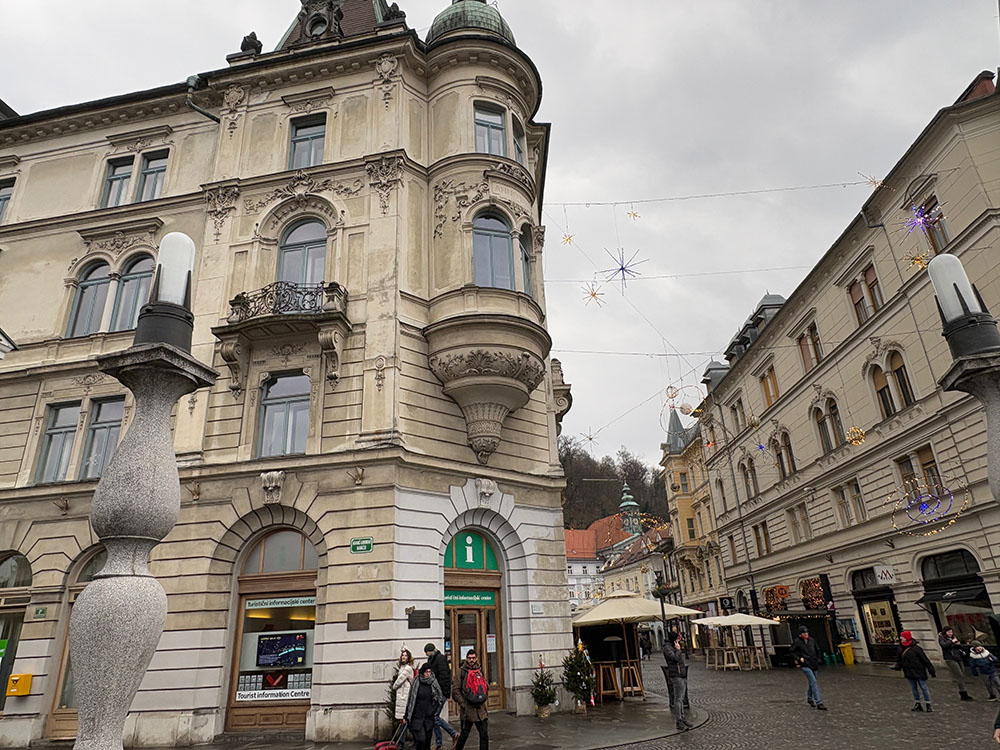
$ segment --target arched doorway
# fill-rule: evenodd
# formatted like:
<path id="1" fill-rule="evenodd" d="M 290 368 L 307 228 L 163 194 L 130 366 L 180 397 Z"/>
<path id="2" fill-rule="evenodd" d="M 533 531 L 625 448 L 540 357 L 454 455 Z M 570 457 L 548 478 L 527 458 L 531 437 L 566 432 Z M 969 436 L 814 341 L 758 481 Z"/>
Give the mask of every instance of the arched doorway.
<path id="1" fill-rule="evenodd" d="M 12 671 L 26 607 L 30 600 L 30 588 L 32 581 L 32 573 L 29 561 L 22 555 L 16 553 L 0 554 L 0 689 L 0 713 L 4 707 L 7 682 Z"/>
<path id="2" fill-rule="evenodd" d="M 104 566 L 107 558 L 106 550 L 102 547 L 92 552 L 71 574 L 68 586 L 68 605 L 65 611 L 65 621 L 67 625 L 60 662 L 55 704 L 46 724 L 46 737 L 53 740 L 64 739 L 74 739 L 77 733 L 78 711 L 69 650 L 68 625 L 73 605 L 85 587 Z"/>
<path id="3" fill-rule="evenodd" d="M 484 668 L 484 675 L 490 686 L 487 706 L 489 710 L 502 710 L 506 707 L 505 695 L 501 606 L 502 574 L 495 552 L 487 539 L 477 531 L 463 530 L 455 535 L 446 548 L 444 563 L 445 644 L 444 651 L 450 662 L 454 679 L 458 679 L 460 666 L 470 648 L 474 647 Z"/>
<path id="4" fill-rule="evenodd" d="M 921 563 L 921 570 L 925 593 L 916 603 L 932 613 L 937 630 L 952 626 L 956 635 L 964 644 L 976 639 L 991 648 L 997 645 L 1000 628 L 983 580 L 979 574 L 980 568 L 974 556 L 965 549 L 957 549 L 925 557 Z"/>
<path id="5" fill-rule="evenodd" d="M 298 530 L 280 529 L 269 533 L 253 543 L 243 560 L 238 578 L 239 599 L 226 724 L 226 731 L 304 730 L 311 694 L 316 607 L 317 552 L 311 542 Z"/>

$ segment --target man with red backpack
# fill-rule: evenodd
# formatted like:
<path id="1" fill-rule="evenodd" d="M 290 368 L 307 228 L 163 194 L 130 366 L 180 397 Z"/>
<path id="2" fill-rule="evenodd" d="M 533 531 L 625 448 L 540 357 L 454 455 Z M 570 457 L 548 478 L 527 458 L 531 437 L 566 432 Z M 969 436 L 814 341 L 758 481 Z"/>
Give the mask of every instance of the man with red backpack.
<path id="1" fill-rule="evenodd" d="M 461 666 L 459 679 L 452 689 L 452 697 L 460 707 L 461 721 L 461 731 L 455 750 L 463 750 L 473 725 L 477 728 L 480 750 L 488 750 L 489 745 L 488 730 L 488 713 L 486 705 L 488 694 L 488 686 L 475 650 L 470 650 Z"/>

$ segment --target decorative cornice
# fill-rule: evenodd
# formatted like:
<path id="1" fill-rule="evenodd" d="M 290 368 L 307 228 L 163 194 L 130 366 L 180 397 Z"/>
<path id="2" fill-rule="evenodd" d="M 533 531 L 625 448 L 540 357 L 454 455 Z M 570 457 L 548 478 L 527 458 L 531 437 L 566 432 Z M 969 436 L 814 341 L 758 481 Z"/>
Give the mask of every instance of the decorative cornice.
<path id="1" fill-rule="evenodd" d="M 117 257 L 127 250 L 139 244 L 147 244 L 156 248 L 155 235 L 163 225 L 162 220 L 154 217 L 138 220 L 122 222 L 84 229 L 77 230 L 89 252 L 103 251 Z"/>
<path id="2" fill-rule="evenodd" d="M 269 192 L 262 197 L 255 200 L 248 198 L 244 200 L 244 208 L 249 213 L 256 213 L 269 204 L 280 199 L 294 199 L 303 204 L 309 195 L 324 192 L 331 192 L 338 196 L 349 197 L 359 194 L 364 189 L 364 183 L 360 178 L 356 179 L 349 185 L 328 179 L 318 180 L 304 171 L 298 170 L 289 180 L 286 184 Z"/>
<path id="3" fill-rule="evenodd" d="M 105 137 L 117 150 L 124 149 L 131 152 L 138 152 L 148 148 L 158 142 L 166 144 L 168 136 L 174 131 L 167 123 L 155 126 L 108 135 Z"/>
<path id="4" fill-rule="evenodd" d="M 4 154 L 0 156 L 0 170 L 12 169 L 18 165 L 21 158 L 14 154 Z"/>
<path id="5" fill-rule="evenodd" d="M 332 87 L 325 87 L 308 91 L 285 95 L 281 97 L 283 102 L 287 105 L 295 112 L 304 113 L 308 113 L 321 107 L 335 96 L 335 89 Z"/>
<path id="6" fill-rule="evenodd" d="M 536 388 L 544 376 L 544 366 L 541 360 L 527 351 L 522 351 L 519 355 L 509 351 L 491 351 L 482 349 L 473 350 L 432 357 L 429 362 L 432 372 L 444 383 L 449 383 L 462 378 L 477 376 L 491 376 L 511 378 L 524 384 L 530 392 Z"/>

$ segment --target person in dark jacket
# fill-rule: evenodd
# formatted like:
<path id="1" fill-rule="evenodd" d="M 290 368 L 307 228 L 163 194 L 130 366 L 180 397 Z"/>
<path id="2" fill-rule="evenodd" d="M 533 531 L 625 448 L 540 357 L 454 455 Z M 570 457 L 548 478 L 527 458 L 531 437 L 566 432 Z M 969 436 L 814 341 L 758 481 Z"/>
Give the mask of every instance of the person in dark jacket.
<path id="1" fill-rule="evenodd" d="M 482 667 L 478 661 L 478 656 L 474 649 L 470 649 L 460 669 L 460 676 L 458 682 L 453 686 L 452 698 L 458 704 L 460 711 L 461 732 L 455 750 L 463 750 L 474 724 L 478 732 L 480 750 L 488 750 L 489 745 L 488 728 L 488 712 L 486 703 L 472 703 L 467 699 L 466 688 L 470 672 L 482 671 Z"/>
<path id="2" fill-rule="evenodd" d="M 807 627 L 801 625 L 798 630 L 798 635 L 791 647 L 790 651 L 794 664 L 801 669 L 808 681 L 807 700 L 808 704 L 822 711 L 828 710 L 823 703 L 816 676 L 816 672 L 820 663 L 820 656 L 818 647 L 815 641 L 811 638 Z"/>
<path id="3" fill-rule="evenodd" d="M 676 631 L 669 631 L 663 651 L 667 666 L 668 675 L 673 688 L 673 708 L 676 720 L 676 728 L 684 732 L 694 727 L 686 718 L 686 707 L 688 666 L 684 661 L 684 656 L 681 644 L 681 634 Z"/>
<path id="4" fill-rule="evenodd" d="M 981 642 L 973 640 L 969 656 L 970 676 L 981 676 L 988 693 L 988 701 L 996 701 L 1000 692 L 1000 673 L 998 673 L 998 660 L 992 653 L 985 649 Z"/>
<path id="5" fill-rule="evenodd" d="M 416 750 L 429 750 L 432 734 L 438 715 L 445 700 L 430 664 L 425 664 L 420 668 L 419 676 L 411 687 L 404 718 L 409 730 L 414 737 Z"/>
<path id="6" fill-rule="evenodd" d="M 915 712 L 924 711 L 924 707 L 921 703 L 921 693 L 928 712 L 932 712 L 932 707 L 929 689 L 927 684 L 928 674 L 932 677 L 936 676 L 935 668 L 917 641 L 913 639 L 911 631 L 903 631 L 900 635 L 900 647 L 895 669 L 901 671 L 910 684 L 915 703 L 911 710 Z"/>
<path id="7" fill-rule="evenodd" d="M 443 696 L 451 696 L 451 671 L 446 657 L 431 643 L 427 643 L 424 650 L 427 661 L 433 672 Z M 440 715 L 447 704 L 443 701 L 439 708 L 434 729 L 435 747 L 438 750 L 442 749 L 442 729 L 452 738 L 452 748 L 457 742 L 458 734 L 450 724 L 446 718 Z"/>
<path id="8" fill-rule="evenodd" d="M 965 685 L 965 667 L 966 653 L 964 648 L 956 637 L 951 627 L 946 627 L 940 632 L 938 641 L 946 664 L 957 687 L 962 701 L 971 701 L 975 700 L 968 694 Z"/>

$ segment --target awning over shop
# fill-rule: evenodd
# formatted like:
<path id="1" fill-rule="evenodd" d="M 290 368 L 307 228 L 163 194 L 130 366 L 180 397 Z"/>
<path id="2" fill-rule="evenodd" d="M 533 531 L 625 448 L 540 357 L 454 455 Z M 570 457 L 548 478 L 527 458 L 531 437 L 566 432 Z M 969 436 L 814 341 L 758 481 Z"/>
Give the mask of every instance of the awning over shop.
<path id="1" fill-rule="evenodd" d="M 916 602 L 918 605 L 938 602 L 945 603 L 971 601 L 986 597 L 986 590 L 984 584 L 978 583 L 973 585 L 930 591 L 928 592 Z"/>

